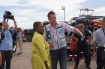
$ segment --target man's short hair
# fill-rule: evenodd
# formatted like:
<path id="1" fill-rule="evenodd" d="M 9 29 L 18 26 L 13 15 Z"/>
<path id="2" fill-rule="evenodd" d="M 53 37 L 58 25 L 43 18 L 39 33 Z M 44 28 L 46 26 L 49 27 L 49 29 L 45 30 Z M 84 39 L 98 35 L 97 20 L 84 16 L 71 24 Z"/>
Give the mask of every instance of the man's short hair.
<path id="1" fill-rule="evenodd" d="M 33 28 L 35 32 L 36 30 L 36 29 L 39 25 L 40 24 L 43 22 L 37 21 L 33 23 Z"/>
<path id="2" fill-rule="evenodd" d="M 51 13 L 53 15 L 56 13 L 54 11 L 50 11 L 47 16 L 49 19 Z"/>

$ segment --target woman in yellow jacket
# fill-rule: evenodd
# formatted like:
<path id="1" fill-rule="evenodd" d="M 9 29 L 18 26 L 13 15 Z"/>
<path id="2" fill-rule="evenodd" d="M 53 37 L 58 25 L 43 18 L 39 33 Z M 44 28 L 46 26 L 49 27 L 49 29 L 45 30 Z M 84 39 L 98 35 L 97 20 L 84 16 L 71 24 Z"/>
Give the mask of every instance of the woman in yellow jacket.
<path id="1" fill-rule="evenodd" d="M 51 69 L 51 66 L 50 62 L 49 58 L 50 60 L 49 49 L 49 44 L 47 43 L 42 35 L 44 31 L 44 27 L 42 23 L 40 22 L 35 22 L 33 25 L 33 27 L 35 31 L 35 32 L 32 39 L 32 61 L 31 59 L 32 63 L 32 68 L 35 69 Z"/>

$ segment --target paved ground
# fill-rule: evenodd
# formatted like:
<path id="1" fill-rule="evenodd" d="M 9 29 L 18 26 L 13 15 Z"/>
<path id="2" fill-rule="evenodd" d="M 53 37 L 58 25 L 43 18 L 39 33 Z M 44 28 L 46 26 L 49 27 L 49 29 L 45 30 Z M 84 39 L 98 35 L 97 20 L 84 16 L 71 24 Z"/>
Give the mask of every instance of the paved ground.
<path id="1" fill-rule="evenodd" d="M 23 54 L 19 55 L 17 54 L 19 50 L 17 50 L 17 53 L 13 54 L 12 64 L 11 65 L 11 69 L 32 69 L 31 62 L 31 43 L 26 42 L 25 44 L 24 42 L 23 49 Z M 80 62 L 80 64 L 78 69 L 85 69 L 85 65 L 84 60 L 83 58 Z M 67 65 L 67 69 L 73 69 L 74 65 L 74 61 L 70 62 L 68 62 Z M 92 69 L 96 69 L 96 67 L 95 58 L 92 58 L 92 60 L 91 65 Z M 59 67 L 59 63 L 58 65 L 58 69 L 61 69 Z"/>

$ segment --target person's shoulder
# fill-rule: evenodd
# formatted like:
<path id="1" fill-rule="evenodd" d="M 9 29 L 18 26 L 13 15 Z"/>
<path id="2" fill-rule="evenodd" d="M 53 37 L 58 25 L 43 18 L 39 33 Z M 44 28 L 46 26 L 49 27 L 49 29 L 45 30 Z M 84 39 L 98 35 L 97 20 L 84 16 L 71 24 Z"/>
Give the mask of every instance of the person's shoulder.
<path id="1" fill-rule="evenodd" d="M 35 32 L 33 37 L 37 40 L 39 40 L 43 38 L 44 37 L 40 34 L 36 32 Z"/>
<path id="2" fill-rule="evenodd" d="M 102 28 L 100 28 L 95 31 L 98 32 L 102 30 Z"/>
<path id="3" fill-rule="evenodd" d="M 58 27 L 59 26 L 63 26 L 65 24 L 62 22 L 57 22 Z"/>
<path id="4" fill-rule="evenodd" d="M 98 29 L 94 32 L 97 33 L 101 33 L 99 32 L 103 29 L 101 28 L 99 29 Z"/>
<path id="5" fill-rule="evenodd" d="M 86 32 L 91 34 L 93 33 L 89 30 L 83 30 Z"/>

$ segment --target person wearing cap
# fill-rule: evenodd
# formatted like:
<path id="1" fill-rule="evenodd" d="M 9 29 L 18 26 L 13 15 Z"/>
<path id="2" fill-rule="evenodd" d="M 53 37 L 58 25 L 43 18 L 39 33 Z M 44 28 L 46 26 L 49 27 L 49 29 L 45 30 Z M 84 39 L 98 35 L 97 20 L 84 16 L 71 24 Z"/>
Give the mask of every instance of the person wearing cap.
<path id="1" fill-rule="evenodd" d="M 83 52 L 85 59 L 86 63 L 86 67 L 87 69 L 91 69 L 90 64 L 90 58 L 89 57 L 90 55 L 88 51 L 88 43 L 90 42 L 92 34 L 91 36 L 91 33 L 89 31 L 84 29 L 84 25 L 83 24 L 79 24 L 78 27 L 78 29 L 82 32 L 83 36 L 84 37 L 82 37 L 77 34 L 73 34 L 77 36 L 78 41 L 77 46 L 77 51 L 76 49 L 77 54 L 76 52 L 77 55 L 74 68 L 75 69 L 79 68 L 78 67 L 81 56 L 81 52 Z"/>
<path id="2" fill-rule="evenodd" d="M 104 51 L 105 47 L 105 16 L 102 21 L 102 27 L 100 29 L 96 30 L 95 34 L 94 38 L 95 36 L 93 47 L 93 56 L 97 58 L 96 61 L 97 59 L 97 69 L 103 69 L 104 65 L 104 63 L 102 59 L 102 52 Z M 98 46 L 97 53 L 96 50 L 96 46 Z"/>

